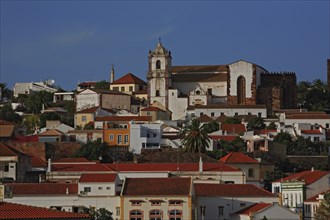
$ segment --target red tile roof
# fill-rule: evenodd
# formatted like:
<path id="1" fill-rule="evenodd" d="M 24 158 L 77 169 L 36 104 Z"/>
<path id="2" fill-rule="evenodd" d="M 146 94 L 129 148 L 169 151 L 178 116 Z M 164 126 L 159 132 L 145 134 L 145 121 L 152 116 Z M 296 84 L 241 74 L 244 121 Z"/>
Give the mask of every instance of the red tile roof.
<path id="1" fill-rule="evenodd" d="M 300 131 L 304 134 L 322 134 L 322 132 L 320 130 L 316 129 L 312 130 L 302 130 Z"/>
<path id="2" fill-rule="evenodd" d="M 47 163 L 40 158 L 34 155 L 29 156 L 31 157 L 31 163 L 32 167 L 47 167 Z"/>
<path id="3" fill-rule="evenodd" d="M 14 219 L 18 220 L 21 219 L 44 219 L 42 220 L 51 219 L 60 219 L 64 220 L 69 219 L 91 219 L 90 215 L 86 214 L 75 213 L 71 212 L 67 212 L 38 207 L 24 205 L 6 202 L 0 202 L 0 219 L 7 219 L 5 220 Z"/>
<path id="4" fill-rule="evenodd" d="M 61 158 L 57 160 L 54 160 L 53 163 L 81 163 L 92 162 L 87 159 L 83 157 L 79 157 L 81 158 Z"/>
<path id="5" fill-rule="evenodd" d="M 111 85 L 120 84 L 144 84 L 146 85 L 147 83 L 139 78 L 133 74 L 131 73 L 129 73 L 111 83 Z"/>
<path id="6" fill-rule="evenodd" d="M 39 136 L 60 136 L 64 134 L 64 133 L 56 129 L 51 129 L 49 130 L 48 130 L 44 132 L 39 134 Z"/>
<path id="7" fill-rule="evenodd" d="M 165 112 L 165 111 L 157 107 L 155 107 L 149 106 L 151 107 L 147 107 L 141 110 L 142 111 L 161 111 Z"/>
<path id="8" fill-rule="evenodd" d="M 239 136 L 231 135 L 209 135 L 212 140 L 222 140 L 231 142 L 231 141 L 235 140 L 236 136 L 237 137 Z"/>
<path id="9" fill-rule="evenodd" d="M 195 172 L 199 171 L 199 164 L 197 163 L 183 163 L 179 164 L 175 163 L 146 163 L 128 164 L 120 163 L 118 164 L 107 164 L 110 168 L 119 172 L 132 172 L 137 171 L 158 172 L 172 172 L 176 171 L 191 172 Z M 236 171 L 240 171 L 239 169 L 220 163 L 203 163 L 203 171 L 208 172 L 231 171 L 235 172 Z"/>
<path id="10" fill-rule="evenodd" d="M 227 197 L 277 197 L 276 195 L 269 192 L 252 184 L 203 184 L 197 183 L 199 184 L 194 184 L 195 194 L 197 196 L 217 196 L 222 197 L 220 196 Z"/>
<path id="11" fill-rule="evenodd" d="M 316 198 L 319 198 L 319 195 L 324 194 L 328 192 L 330 192 L 330 188 L 329 190 L 324 191 L 326 192 L 319 193 L 305 200 L 305 202 L 318 202 L 320 201 Z"/>
<path id="12" fill-rule="evenodd" d="M 213 119 L 207 115 L 205 114 L 202 115 L 202 116 L 197 119 L 201 122 L 209 122 L 213 121 Z"/>
<path id="13" fill-rule="evenodd" d="M 256 160 L 246 155 L 241 152 L 231 152 L 229 153 L 223 157 L 219 159 L 219 162 L 227 163 L 231 164 L 242 163 L 252 163 L 256 164 L 260 163 Z"/>
<path id="14" fill-rule="evenodd" d="M 29 136 L 15 136 L 12 140 L 12 142 L 16 143 L 19 142 L 19 143 L 26 142 L 39 142 L 39 136 L 37 135 L 31 135 Z"/>
<path id="15" fill-rule="evenodd" d="M 87 172 L 104 171 L 109 172 L 114 171 L 114 170 L 107 166 L 103 164 L 52 164 L 52 171 L 57 172 Z"/>
<path id="16" fill-rule="evenodd" d="M 151 121 L 152 119 L 152 117 L 150 116 L 106 116 L 102 117 L 96 117 L 95 121 L 127 121 L 125 122 L 134 121 Z"/>
<path id="17" fill-rule="evenodd" d="M 305 185 L 309 185 L 309 184 L 313 183 L 321 178 L 326 175 L 330 173 L 329 171 L 322 171 L 316 170 L 312 171 L 308 170 L 309 171 L 305 171 L 291 175 L 287 177 L 280 179 L 274 182 L 296 181 L 305 181 Z"/>
<path id="18" fill-rule="evenodd" d="M 221 126 L 221 130 L 226 131 L 228 133 L 232 133 L 237 134 L 246 132 L 246 128 L 244 124 L 222 124 Z"/>
<path id="19" fill-rule="evenodd" d="M 91 183 L 92 182 L 105 182 L 107 183 L 114 182 L 117 176 L 117 174 L 82 174 L 82 176 L 80 178 L 79 182 Z"/>
<path id="20" fill-rule="evenodd" d="M 31 194 L 36 195 L 64 195 L 69 194 L 67 195 L 77 194 L 78 192 L 78 184 L 58 183 L 13 183 L 9 184 L 6 184 L 12 187 L 13 191 L 13 195 L 27 195 Z"/>
<path id="21" fill-rule="evenodd" d="M 186 196 L 190 195 L 191 189 L 191 178 L 127 178 L 125 181 L 122 195 L 127 196 L 160 196 L 158 195 L 165 196 Z"/>
<path id="22" fill-rule="evenodd" d="M 258 203 L 253 205 L 252 205 L 235 213 L 235 214 L 248 215 L 249 215 L 254 212 L 259 212 L 273 205 L 274 204 L 268 203 Z"/>
<path id="23" fill-rule="evenodd" d="M 0 143 L 0 156 L 17 156 L 19 155 L 15 152 L 17 151 L 15 150 L 1 142 Z"/>
<path id="24" fill-rule="evenodd" d="M 7 137 L 7 138 L 12 136 L 14 132 L 15 125 L 13 124 L 0 124 L 0 137 Z"/>

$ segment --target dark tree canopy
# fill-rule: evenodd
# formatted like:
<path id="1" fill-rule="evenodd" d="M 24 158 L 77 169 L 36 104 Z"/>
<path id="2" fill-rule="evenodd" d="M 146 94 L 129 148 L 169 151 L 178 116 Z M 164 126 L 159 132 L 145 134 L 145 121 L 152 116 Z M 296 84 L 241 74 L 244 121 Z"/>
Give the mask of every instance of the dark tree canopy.
<path id="1" fill-rule="evenodd" d="M 252 119 L 248 122 L 247 127 L 248 129 L 253 130 L 261 130 L 265 128 L 266 127 L 264 121 L 264 119 L 260 117 L 256 117 Z"/>
<path id="2" fill-rule="evenodd" d="M 224 124 L 241 124 L 241 120 L 238 118 L 234 117 L 230 117 L 226 119 L 223 123 Z"/>
<path id="3" fill-rule="evenodd" d="M 104 141 L 102 144 L 101 140 L 96 140 L 98 141 L 89 142 L 85 144 L 82 145 L 80 149 L 76 152 L 76 157 L 83 157 L 89 160 L 98 160 L 106 154 L 107 146 L 107 145 Z"/>

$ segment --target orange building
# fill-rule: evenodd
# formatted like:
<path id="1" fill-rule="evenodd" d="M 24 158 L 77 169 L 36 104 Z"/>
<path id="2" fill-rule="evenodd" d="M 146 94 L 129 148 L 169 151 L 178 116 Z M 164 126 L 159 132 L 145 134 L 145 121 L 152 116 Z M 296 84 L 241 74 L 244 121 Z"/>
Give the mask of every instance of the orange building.
<path id="1" fill-rule="evenodd" d="M 107 126 L 109 125 L 105 123 L 105 127 L 103 130 L 103 138 L 104 142 L 108 143 L 109 146 L 128 147 L 127 148 L 129 147 L 130 128 L 130 126 L 129 124 L 122 126 L 118 127 L 114 126 Z"/>

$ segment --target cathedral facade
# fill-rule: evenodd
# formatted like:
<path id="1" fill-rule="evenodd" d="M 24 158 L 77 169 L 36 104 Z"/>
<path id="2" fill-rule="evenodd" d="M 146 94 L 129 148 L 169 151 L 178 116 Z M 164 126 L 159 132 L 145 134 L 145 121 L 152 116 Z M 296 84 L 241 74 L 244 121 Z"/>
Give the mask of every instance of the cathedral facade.
<path id="1" fill-rule="evenodd" d="M 187 109 L 191 109 L 195 106 L 211 107 L 220 109 L 232 106 L 234 108 L 250 108 L 254 106 L 264 106 L 267 110 L 269 116 L 273 110 L 296 107 L 296 74 L 284 72 L 278 73 L 271 73 L 262 67 L 258 65 L 248 62 L 242 60 L 228 64 L 222 65 L 208 65 L 200 66 L 196 65 L 186 66 L 172 66 L 172 57 L 171 52 L 164 47 L 160 41 L 153 51 L 149 50 L 148 61 L 148 73 L 147 77 L 148 91 L 148 100 L 151 105 L 156 102 L 160 104 L 172 112 L 172 120 L 184 119 L 187 114 Z"/>

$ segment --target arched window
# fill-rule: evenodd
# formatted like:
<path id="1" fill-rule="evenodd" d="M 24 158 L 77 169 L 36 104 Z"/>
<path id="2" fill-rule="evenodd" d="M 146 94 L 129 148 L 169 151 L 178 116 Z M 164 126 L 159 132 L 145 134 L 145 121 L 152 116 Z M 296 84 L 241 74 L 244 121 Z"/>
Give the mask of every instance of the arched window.
<path id="1" fill-rule="evenodd" d="M 156 69 L 161 69 L 161 62 L 162 61 L 158 60 L 156 62 Z"/>
<path id="2" fill-rule="evenodd" d="M 169 213 L 169 219 L 172 220 L 181 220 L 182 218 L 182 212 L 181 210 L 173 209 L 175 210 L 170 210 Z"/>
<path id="3" fill-rule="evenodd" d="M 132 210 L 129 212 L 130 216 L 130 220 L 142 220 L 143 218 L 143 212 L 140 210 Z"/>
<path id="4" fill-rule="evenodd" d="M 246 81 L 244 77 L 243 76 L 239 76 L 237 80 L 237 104 L 245 104 L 246 94 Z"/>
<path id="5" fill-rule="evenodd" d="M 160 210 L 154 209 L 156 210 L 151 210 L 149 214 L 149 219 L 152 220 L 162 220 L 162 211 Z"/>

